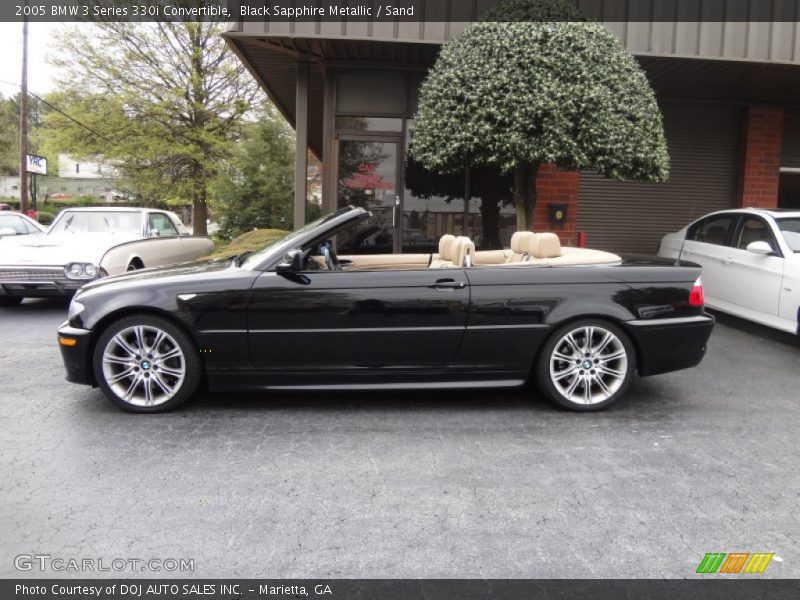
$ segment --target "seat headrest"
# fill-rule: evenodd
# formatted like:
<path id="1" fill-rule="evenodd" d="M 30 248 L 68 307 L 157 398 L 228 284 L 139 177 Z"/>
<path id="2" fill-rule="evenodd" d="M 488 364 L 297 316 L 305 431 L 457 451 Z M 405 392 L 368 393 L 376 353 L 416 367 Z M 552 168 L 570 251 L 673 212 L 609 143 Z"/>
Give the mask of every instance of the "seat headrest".
<path id="1" fill-rule="evenodd" d="M 455 253 L 455 245 L 456 237 L 450 234 L 445 234 L 440 238 L 439 247 L 439 260 L 453 260 Z"/>
<path id="2" fill-rule="evenodd" d="M 534 236 L 534 233 L 530 231 L 524 231 L 520 232 L 516 232 L 512 235 L 510 245 L 511 251 L 517 254 L 524 254 L 529 252 L 531 240 Z"/>
<path id="3" fill-rule="evenodd" d="M 557 235 L 549 232 L 536 234 L 531 243 L 529 251 L 535 258 L 555 258 L 561 256 L 561 248 L 560 241 Z"/>
<path id="4" fill-rule="evenodd" d="M 455 266 L 466 267 L 475 265 L 475 245 L 468 237 L 460 236 L 456 240 L 456 255 L 453 261 Z"/>

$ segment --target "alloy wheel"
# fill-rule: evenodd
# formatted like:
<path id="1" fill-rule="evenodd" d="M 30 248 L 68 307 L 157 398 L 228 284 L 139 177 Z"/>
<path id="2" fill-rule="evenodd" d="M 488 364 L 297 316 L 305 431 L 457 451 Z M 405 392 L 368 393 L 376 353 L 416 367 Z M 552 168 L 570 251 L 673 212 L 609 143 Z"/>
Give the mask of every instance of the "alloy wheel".
<path id="1" fill-rule="evenodd" d="M 576 404 L 593 405 L 604 402 L 613 396 L 624 383 L 628 370 L 628 356 L 625 346 L 616 334 L 602 327 L 596 326 L 582 326 L 566 333 L 556 344 L 550 358 L 550 378 L 557 392 L 567 400 Z"/>
<path id="2" fill-rule="evenodd" d="M 154 407 L 168 402 L 180 389 L 186 376 L 186 359 L 180 346 L 170 334 L 160 328 L 149 325 L 135 325 L 121 330 L 108 341 L 102 355 L 102 371 L 106 384 L 119 399 L 128 404 L 140 407 Z"/>

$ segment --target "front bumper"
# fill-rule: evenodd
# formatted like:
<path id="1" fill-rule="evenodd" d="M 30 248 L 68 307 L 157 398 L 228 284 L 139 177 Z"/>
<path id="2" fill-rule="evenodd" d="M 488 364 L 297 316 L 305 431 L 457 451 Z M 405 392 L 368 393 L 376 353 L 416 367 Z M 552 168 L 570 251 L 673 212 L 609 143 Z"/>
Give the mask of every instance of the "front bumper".
<path id="1" fill-rule="evenodd" d="M 95 385 L 91 361 L 91 331 L 72 327 L 65 321 L 58 329 L 59 345 L 66 370 L 66 377 L 67 381 L 80 384 Z"/>
<path id="2" fill-rule="evenodd" d="M 70 297 L 90 280 L 69 279 L 65 274 L 63 266 L 1 266 L 0 271 L 0 294 L 19 297 Z"/>
<path id="3" fill-rule="evenodd" d="M 713 329 L 715 321 L 713 316 L 705 314 L 689 317 L 631 321 L 625 323 L 626 328 L 633 338 L 639 350 L 639 360 L 638 369 L 641 376 L 655 375 L 693 367 L 701 362 L 705 354 L 708 340 Z"/>

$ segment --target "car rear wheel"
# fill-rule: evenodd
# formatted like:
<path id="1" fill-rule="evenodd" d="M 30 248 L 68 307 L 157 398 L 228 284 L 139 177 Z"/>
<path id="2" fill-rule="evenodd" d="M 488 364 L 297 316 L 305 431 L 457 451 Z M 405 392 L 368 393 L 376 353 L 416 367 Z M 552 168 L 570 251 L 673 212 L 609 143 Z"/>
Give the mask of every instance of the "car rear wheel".
<path id="1" fill-rule="evenodd" d="M 603 410 L 623 396 L 636 369 L 636 355 L 630 339 L 621 328 L 611 323 L 597 319 L 586 319 L 562 326 L 549 338 L 542 350 L 535 368 L 535 379 L 543 394 L 551 401 L 566 409 L 585 412 Z"/>
<path id="2" fill-rule="evenodd" d="M 17 306 L 22 302 L 23 298 L 21 297 L 14 296 L 0 295 L 0 307 L 6 307 Z"/>
<path id="3" fill-rule="evenodd" d="M 138 270 L 143 269 L 144 267 L 143 263 L 138 259 L 133 259 L 128 265 L 126 269 L 127 272 L 132 272 Z"/>
<path id="4" fill-rule="evenodd" d="M 108 398 L 123 408 L 132 412 L 147 413 L 168 411 L 175 408 L 187 400 L 198 388 L 202 375 L 202 363 L 193 341 L 183 330 L 167 320 L 149 315 L 133 315 L 115 322 L 102 333 L 96 345 L 93 358 L 94 375 L 99 386 Z"/>

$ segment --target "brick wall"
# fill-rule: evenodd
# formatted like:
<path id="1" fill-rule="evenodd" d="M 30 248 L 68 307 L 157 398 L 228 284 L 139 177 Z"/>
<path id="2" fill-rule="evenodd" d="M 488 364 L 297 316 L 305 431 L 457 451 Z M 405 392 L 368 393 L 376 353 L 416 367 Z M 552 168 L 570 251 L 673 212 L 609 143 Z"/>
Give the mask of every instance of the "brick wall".
<path id="1" fill-rule="evenodd" d="M 776 208 L 778 204 L 779 183 L 783 137 L 784 111 L 783 107 L 751 106 L 748 111 L 742 160 L 742 169 L 740 187 L 739 206 L 759 208 Z"/>
<path id="2" fill-rule="evenodd" d="M 576 229 L 578 205 L 579 172 L 563 170 L 553 165 L 544 165 L 540 168 L 537 180 L 537 198 L 533 221 L 533 230 L 537 232 L 550 231 L 557 233 L 563 245 L 577 246 L 577 234 Z M 552 225 L 549 221 L 548 203 L 567 204 L 567 222 L 562 225 Z"/>

